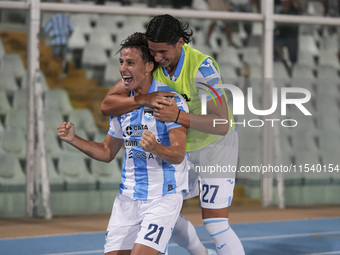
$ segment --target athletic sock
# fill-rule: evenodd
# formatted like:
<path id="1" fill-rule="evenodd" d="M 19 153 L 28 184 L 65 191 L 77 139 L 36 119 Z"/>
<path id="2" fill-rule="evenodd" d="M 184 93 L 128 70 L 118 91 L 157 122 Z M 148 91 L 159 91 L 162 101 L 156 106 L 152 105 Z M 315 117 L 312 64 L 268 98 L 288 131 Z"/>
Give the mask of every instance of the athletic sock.
<path id="1" fill-rule="evenodd" d="M 173 240 L 179 245 L 184 248 L 192 255 L 205 255 L 207 254 L 207 250 L 203 245 L 199 239 L 198 237 L 195 229 L 191 222 L 183 216 L 181 215 L 180 214 L 173 230 L 172 236 L 172 240 Z"/>
<path id="2" fill-rule="evenodd" d="M 241 241 L 235 233 L 230 226 L 228 222 L 228 218 L 211 218 L 207 219 L 204 219 L 203 222 L 208 232 L 213 239 L 215 243 L 217 250 L 218 254 L 223 255 L 244 255 L 245 253 Z"/>

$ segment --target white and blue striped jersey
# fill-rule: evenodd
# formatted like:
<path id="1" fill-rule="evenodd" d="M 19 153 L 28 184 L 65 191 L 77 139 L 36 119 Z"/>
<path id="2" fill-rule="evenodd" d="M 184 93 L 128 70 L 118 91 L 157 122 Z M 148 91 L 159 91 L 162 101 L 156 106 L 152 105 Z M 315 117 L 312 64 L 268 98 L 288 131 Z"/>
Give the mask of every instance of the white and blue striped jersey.
<path id="1" fill-rule="evenodd" d="M 51 44 L 54 45 L 66 45 L 68 42 L 69 37 L 71 32 L 73 31 L 73 27 L 68 17 L 62 14 L 56 14 L 47 21 L 44 27 L 44 31 L 49 34 L 49 35 L 52 39 Z"/>
<path id="2" fill-rule="evenodd" d="M 127 114 L 119 116 L 110 117 L 110 128 L 108 133 L 114 137 L 124 139 L 125 151 L 125 157 L 122 169 L 120 189 L 120 193 L 136 200 L 145 200 L 152 199 L 163 196 L 167 194 L 179 192 L 187 192 L 188 188 L 188 178 L 189 164 L 187 156 L 181 164 L 172 164 L 168 163 L 158 156 L 152 153 L 144 151 L 139 144 L 143 131 L 146 129 L 154 134 L 158 143 L 170 147 L 169 130 L 181 126 L 173 122 L 164 122 L 156 120 L 153 116 L 153 112 L 152 108 L 144 106 Z M 153 80 L 148 93 L 159 91 L 173 92 L 179 95 L 175 98 L 178 108 L 182 111 L 188 112 L 188 107 L 184 98 L 171 88 L 157 81 Z"/>

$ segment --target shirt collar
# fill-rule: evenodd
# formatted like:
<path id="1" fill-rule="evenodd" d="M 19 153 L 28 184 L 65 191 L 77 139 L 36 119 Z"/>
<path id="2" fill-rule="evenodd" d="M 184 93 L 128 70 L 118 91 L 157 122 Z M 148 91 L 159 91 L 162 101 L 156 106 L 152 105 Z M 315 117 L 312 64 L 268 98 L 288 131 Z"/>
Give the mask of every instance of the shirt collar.
<path id="1" fill-rule="evenodd" d="M 170 79 L 172 78 L 176 79 L 180 74 L 183 66 L 184 60 L 185 55 L 183 47 L 182 46 L 181 53 L 181 54 L 175 71 L 173 76 L 171 78 L 168 73 L 169 72 L 167 72 L 165 67 L 162 68 L 165 76 L 169 77 Z"/>

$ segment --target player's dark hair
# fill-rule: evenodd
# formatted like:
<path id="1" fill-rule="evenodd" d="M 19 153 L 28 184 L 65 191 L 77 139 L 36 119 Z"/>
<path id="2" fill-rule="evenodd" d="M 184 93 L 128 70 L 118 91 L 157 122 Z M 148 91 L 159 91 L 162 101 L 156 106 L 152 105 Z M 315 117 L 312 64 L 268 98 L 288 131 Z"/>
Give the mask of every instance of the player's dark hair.
<path id="1" fill-rule="evenodd" d="M 178 42 L 181 36 L 186 44 L 191 41 L 191 36 L 193 35 L 193 31 L 189 27 L 188 23 L 183 24 L 182 22 L 168 14 L 163 15 L 159 15 L 152 18 L 147 24 L 146 36 L 148 40 L 157 43 L 165 43 L 173 45 Z"/>
<path id="2" fill-rule="evenodd" d="M 154 59 L 154 58 L 150 53 L 146 36 L 144 33 L 136 32 L 131 35 L 121 42 L 120 46 L 121 46 L 120 50 L 117 52 L 121 52 L 124 48 L 135 48 L 139 51 L 144 62 L 145 63 L 149 62 L 153 62 L 154 64 L 154 70 L 156 69 L 157 65 L 157 64 Z"/>

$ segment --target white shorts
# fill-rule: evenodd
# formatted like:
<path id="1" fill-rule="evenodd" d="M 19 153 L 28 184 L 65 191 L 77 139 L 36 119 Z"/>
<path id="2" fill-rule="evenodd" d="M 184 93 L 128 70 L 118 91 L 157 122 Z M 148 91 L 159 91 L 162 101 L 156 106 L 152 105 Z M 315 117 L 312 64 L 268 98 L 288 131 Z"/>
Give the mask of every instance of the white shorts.
<path id="1" fill-rule="evenodd" d="M 189 193 L 184 195 L 184 199 L 188 199 L 199 195 L 198 181 L 200 181 L 200 199 L 202 208 L 217 209 L 225 208 L 230 206 L 233 196 L 233 192 L 235 184 L 235 178 L 237 169 L 238 153 L 238 136 L 237 131 L 232 130 L 225 136 L 220 138 L 213 143 L 197 151 L 190 152 L 190 156 L 191 166 L 189 174 Z"/>
<path id="2" fill-rule="evenodd" d="M 120 250 L 132 250 L 135 243 L 143 244 L 156 250 L 162 253 L 166 252 L 168 242 L 169 242 L 174 226 L 179 216 L 183 201 L 183 197 L 181 193 L 174 193 L 155 199 L 146 201 L 134 200 L 124 195 L 118 194 L 114 202 L 112 211 L 106 233 L 106 238 L 104 248 L 105 253 Z"/>

